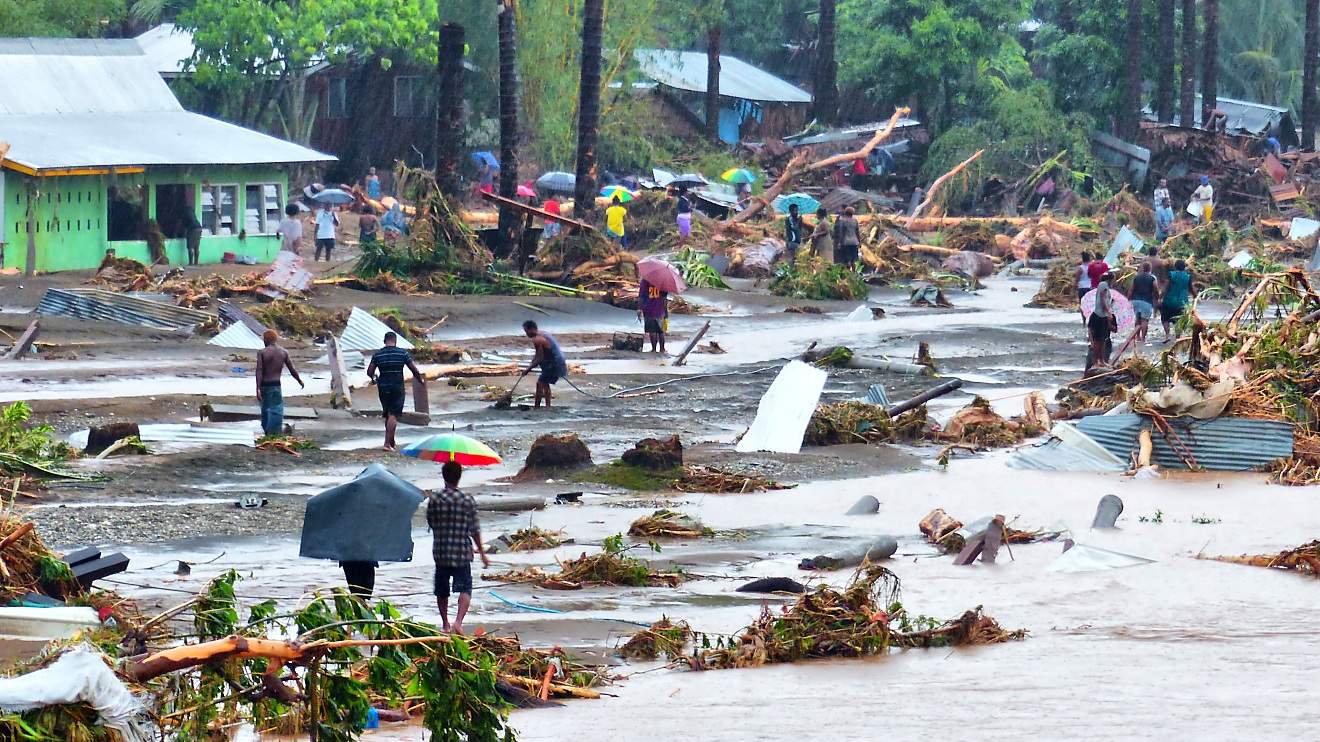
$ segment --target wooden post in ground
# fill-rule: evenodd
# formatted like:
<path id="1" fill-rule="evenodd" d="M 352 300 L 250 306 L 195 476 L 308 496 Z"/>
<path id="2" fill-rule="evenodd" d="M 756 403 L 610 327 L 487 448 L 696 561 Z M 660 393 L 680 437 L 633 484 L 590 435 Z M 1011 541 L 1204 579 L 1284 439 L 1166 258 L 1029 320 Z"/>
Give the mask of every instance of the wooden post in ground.
<path id="1" fill-rule="evenodd" d="M 675 360 L 672 366 L 680 366 L 684 365 L 686 357 L 691 353 L 698 343 L 710 328 L 710 322 L 708 319 L 701 328 L 688 343 L 684 349 Z"/>
<path id="2" fill-rule="evenodd" d="M 332 408 L 338 408 L 351 409 L 352 405 L 351 394 L 346 377 L 346 371 L 337 338 L 330 334 L 328 342 L 328 357 L 331 373 L 331 395 L 330 402 Z"/>
<path id="3" fill-rule="evenodd" d="M 40 329 L 40 324 L 38 320 L 33 320 L 6 356 L 9 359 L 20 359 L 28 353 L 38 336 Z"/>

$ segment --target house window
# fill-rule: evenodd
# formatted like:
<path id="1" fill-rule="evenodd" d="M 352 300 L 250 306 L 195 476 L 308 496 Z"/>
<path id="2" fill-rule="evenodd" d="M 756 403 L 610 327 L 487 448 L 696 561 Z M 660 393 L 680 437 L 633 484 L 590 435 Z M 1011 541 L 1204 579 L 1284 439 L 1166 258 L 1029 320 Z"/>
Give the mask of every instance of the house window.
<path id="1" fill-rule="evenodd" d="M 195 219 L 193 192 L 192 186 L 185 184 L 159 184 L 155 186 L 156 210 L 156 220 L 164 237 L 171 239 L 186 238 L 189 224 L 189 212 L 193 212 L 193 218 Z"/>
<path id="2" fill-rule="evenodd" d="M 343 78 L 329 78 L 327 86 L 327 96 L 325 117 L 329 119 L 343 119 L 348 118 L 347 97 L 347 80 Z"/>
<path id="3" fill-rule="evenodd" d="M 146 239 L 147 205 L 147 186 L 110 186 L 107 190 L 107 241 L 137 241 Z"/>
<path id="4" fill-rule="evenodd" d="M 248 184 L 245 188 L 245 228 L 249 234 L 273 234 L 277 231 L 281 217 L 279 184 Z"/>
<path id="5" fill-rule="evenodd" d="M 218 185 L 204 188 L 202 192 L 202 226 L 204 236 L 228 236 L 236 234 L 237 191 L 238 185 Z"/>
<path id="6" fill-rule="evenodd" d="M 425 94 L 425 79 L 420 76 L 399 76 L 394 79 L 394 116 L 400 118 L 411 118 L 424 117 L 427 113 L 427 100 Z"/>

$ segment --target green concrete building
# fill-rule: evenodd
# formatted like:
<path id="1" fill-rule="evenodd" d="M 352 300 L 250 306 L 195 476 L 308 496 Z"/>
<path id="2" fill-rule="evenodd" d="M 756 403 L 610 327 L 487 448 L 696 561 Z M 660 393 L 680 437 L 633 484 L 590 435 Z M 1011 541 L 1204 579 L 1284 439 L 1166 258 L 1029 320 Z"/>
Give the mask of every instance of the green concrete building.
<path id="1" fill-rule="evenodd" d="M 219 263 L 226 252 L 268 263 L 280 248 L 276 230 L 289 197 L 287 173 L 290 166 L 335 161 L 333 157 L 264 134 L 184 110 L 134 40 L 0 39 L 0 150 L 9 149 L 0 160 L 0 266 L 41 272 L 96 268 L 110 248 L 119 256 L 151 263 L 148 235 L 157 231 L 170 264 L 184 263 L 187 211 L 191 211 L 202 226 L 200 262 Z"/>

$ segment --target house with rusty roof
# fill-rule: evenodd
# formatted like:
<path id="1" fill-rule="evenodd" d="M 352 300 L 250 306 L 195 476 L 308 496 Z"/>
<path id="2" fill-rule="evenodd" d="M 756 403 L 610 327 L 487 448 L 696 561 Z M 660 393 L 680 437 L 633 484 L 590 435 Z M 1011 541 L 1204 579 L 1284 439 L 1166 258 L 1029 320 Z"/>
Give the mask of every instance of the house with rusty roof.
<path id="1" fill-rule="evenodd" d="M 0 39 L 0 140 L 10 147 L 0 162 L 0 266 L 45 271 L 97 268 L 107 251 L 148 263 L 161 254 L 172 263 L 183 263 L 189 212 L 202 226 L 200 262 L 219 262 L 226 252 L 268 263 L 280 248 L 275 232 L 288 196 L 287 167 L 335 161 L 333 156 L 183 109 L 136 40 L 50 39 Z"/>

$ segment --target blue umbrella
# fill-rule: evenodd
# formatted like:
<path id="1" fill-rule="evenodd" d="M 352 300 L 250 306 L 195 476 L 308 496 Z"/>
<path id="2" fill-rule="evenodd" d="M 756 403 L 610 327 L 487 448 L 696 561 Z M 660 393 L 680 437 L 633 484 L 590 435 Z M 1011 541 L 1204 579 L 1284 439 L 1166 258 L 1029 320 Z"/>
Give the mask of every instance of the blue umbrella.
<path id="1" fill-rule="evenodd" d="M 471 153 L 471 157 L 475 164 L 480 165 L 485 164 L 494 170 L 499 170 L 500 166 L 499 161 L 491 151 L 477 151 Z"/>
<path id="2" fill-rule="evenodd" d="M 775 210 L 781 213 L 787 213 L 790 205 L 797 205 L 800 214 L 814 213 L 820 206 L 820 202 L 813 197 L 805 193 L 797 192 L 797 193 L 782 195 L 776 198 L 772 203 Z"/>
<path id="3" fill-rule="evenodd" d="M 568 194 L 573 194 L 575 190 L 576 179 L 574 174 L 561 171 L 550 171 L 539 177 L 536 181 L 536 186 L 544 190 Z"/>
<path id="4" fill-rule="evenodd" d="M 351 194 L 341 189 L 335 188 L 330 188 L 319 191 L 312 196 L 312 200 L 325 204 L 345 204 L 355 202 L 355 197 Z"/>

